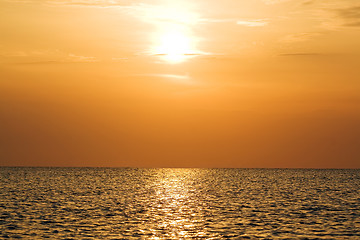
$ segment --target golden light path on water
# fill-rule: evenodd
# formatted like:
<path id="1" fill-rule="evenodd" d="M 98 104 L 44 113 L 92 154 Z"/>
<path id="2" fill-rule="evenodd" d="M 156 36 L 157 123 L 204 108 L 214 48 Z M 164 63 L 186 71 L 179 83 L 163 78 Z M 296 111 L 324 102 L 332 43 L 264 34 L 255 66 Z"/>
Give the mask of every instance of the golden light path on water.
<path id="1" fill-rule="evenodd" d="M 163 229 L 167 232 L 167 236 L 173 239 L 181 239 L 191 237 L 190 235 L 194 232 L 200 237 L 207 235 L 198 226 L 203 222 L 202 213 L 204 210 L 203 206 L 196 197 L 196 195 L 199 190 L 196 186 L 196 180 L 200 178 L 201 172 L 191 169 L 158 169 L 157 176 L 158 181 L 155 182 L 156 187 L 155 196 L 156 202 L 155 200 L 153 208 L 156 209 L 156 213 L 160 216 L 154 227 L 154 235 L 156 236 L 156 229 Z M 153 239 L 158 239 L 160 238 L 154 237 Z"/>
<path id="2" fill-rule="evenodd" d="M 256 239 L 359 239 L 360 194 L 359 170 L 271 169 L 237 169 L 125 168 L 7 168 L 0 168 L 0 184 L 2 192 L 0 202 L 3 212 L 0 216 L 0 239 L 7 239 L 95 239 Z"/>
<path id="3" fill-rule="evenodd" d="M 143 17 L 154 25 L 157 30 L 151 34 L 151 39 L 152 45 L 150 48 L 150 54 L 153 55 L 158 56 L 167 63 L 180 63 L 200 53 L 197 49 L 198 38 L 193 34 L 193 26 L 199 22 L 199 16 L 193 9 L 191 5 L 185 1 L 180 2 L 176 1 L 168 1 L 168 2 L 147 9 Z"/>

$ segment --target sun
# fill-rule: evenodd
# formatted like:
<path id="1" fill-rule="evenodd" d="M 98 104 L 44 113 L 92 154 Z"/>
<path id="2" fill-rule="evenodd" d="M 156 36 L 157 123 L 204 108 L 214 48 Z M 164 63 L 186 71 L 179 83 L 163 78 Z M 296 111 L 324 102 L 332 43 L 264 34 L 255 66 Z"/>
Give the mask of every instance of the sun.
<path id="1" fill-rule="evenodd" d="M 184 61 L 189 58 L 196 56 L 199 51 L 197 51 L 197 39 L 194 35 L 193 27 L 199 22 L 199 17 L 196 13 L 192 12 L 190 6 L 178 1 L 174 2 L 171 1 L 166 4 L 156 7 L 148 9 L 144 15 L 148 22 L 154 25 L 156 30 L 151 35 L 152 41 L 150 49 L 150 54 L 152 55 L 159 56 L 165 63 L 179 63 Z"/>
<path id="2" fill-rule="evenodd" d="M 159 36 L 159 40 L 154 52 L 158 55 L 162 57 L 162 59 L 170 63 L 177 63 L 182 62 L 188 58 L 193 54 L 194 54 L 194 50 L 192 46 L 191 38 L 190 38 L 185 34 L 179 31 L 169 31 Z"/>

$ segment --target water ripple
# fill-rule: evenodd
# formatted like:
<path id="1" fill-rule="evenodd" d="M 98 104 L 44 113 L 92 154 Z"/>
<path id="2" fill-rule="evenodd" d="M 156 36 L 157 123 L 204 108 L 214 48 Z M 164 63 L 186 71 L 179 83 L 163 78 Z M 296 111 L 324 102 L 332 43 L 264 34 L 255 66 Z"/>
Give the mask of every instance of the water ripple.
<path id="1" fill-rule="evenodd" d="M 228 169 L 170 169 L 102 168 L 7 168 L 0 168 L 0 238 L 4 238 L 98 239 L 186 239 L 191 238 L 202 239 L 258 239 L 360 239 L 360 170 L 352 170 Z"/>

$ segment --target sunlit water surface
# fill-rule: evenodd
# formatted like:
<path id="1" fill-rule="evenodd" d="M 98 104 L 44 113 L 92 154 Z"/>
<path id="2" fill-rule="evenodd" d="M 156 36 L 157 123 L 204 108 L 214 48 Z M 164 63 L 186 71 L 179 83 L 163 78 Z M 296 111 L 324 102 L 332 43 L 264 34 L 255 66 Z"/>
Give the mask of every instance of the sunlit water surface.
<path id="1" fill-rule="evenodd" d="M 235 239 L 251 238 L 328 239 L 360 239 L 360 170 L 308 170 L 224 169 L 159 169 L 109 168 L 0 168 L 0 238 L 5 238 L 98 239 L 178 239 L 195 238 L 218 239 L 230 238 Z"/>

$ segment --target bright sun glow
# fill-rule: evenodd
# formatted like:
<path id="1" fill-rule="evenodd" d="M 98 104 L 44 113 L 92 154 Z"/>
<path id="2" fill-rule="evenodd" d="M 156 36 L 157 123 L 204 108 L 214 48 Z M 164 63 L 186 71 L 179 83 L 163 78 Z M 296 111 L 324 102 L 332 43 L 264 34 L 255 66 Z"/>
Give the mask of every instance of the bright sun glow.
<path id="1" fill-rule="evenodd" d="M 199 51 L 196 50 L 196 39 L 192 34 L 192 27 L 199 21 L 198 15 L 190 11 L 190 7 L 177 4 L 176 5 L 172 4 L 168 4 L 164 6 L 154 8 L 146 12 L 145 17 L 150 22 L 155 25 L 157 31 L 154 32 L 153 39 L 153 43 L 151 49 L 151 54 L 161 57 L 162 60 L 169 63 L 180 63 L 191 57 L 195 56 Z"/>
<path id="2" fill-rule="evenodd" d="M 162 56 L 163 59 L 171 63 L 176 63 L 184 61 L 185 59 L 189 57 L 189 55 L 194 53 L 194 52 L 191 45 L 191 39 L 183 33 L 175 31 L 171 31 L 173 32 L 169 32 L 165 33 L 159 37 L 159 44 L 155 49 L 155 53 Z"/>

